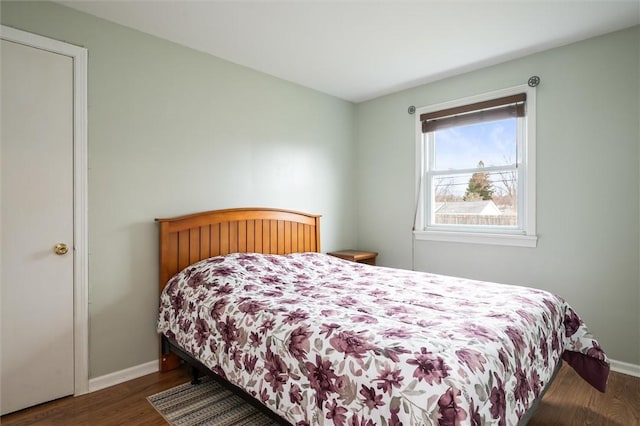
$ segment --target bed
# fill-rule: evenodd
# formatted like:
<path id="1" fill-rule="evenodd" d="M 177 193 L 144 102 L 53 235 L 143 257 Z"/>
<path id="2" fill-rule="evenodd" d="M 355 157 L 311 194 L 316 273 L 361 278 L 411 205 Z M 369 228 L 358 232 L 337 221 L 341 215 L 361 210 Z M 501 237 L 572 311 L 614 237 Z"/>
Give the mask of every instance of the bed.
<path id="1" fill-rule="evenodd" d="M 572 307 L 561 298 L 540 290 L 353 263 L 320 253 L 320 216 L 284 210 L 252 208 L 213 211 L 157 221 L 160 225 L 160 310 L 157 328 L 163 339 L 160 362 L 162 372 L 178 366 L 180 357 L 207 367 L 210 371 L 237 386 L 287 422 L 296 425 L 427 425 L 484 424 L 509 425 L 526 424 L 563 359 L 599 391 L 605 392 L 610 363 L 602 349 Z"/>

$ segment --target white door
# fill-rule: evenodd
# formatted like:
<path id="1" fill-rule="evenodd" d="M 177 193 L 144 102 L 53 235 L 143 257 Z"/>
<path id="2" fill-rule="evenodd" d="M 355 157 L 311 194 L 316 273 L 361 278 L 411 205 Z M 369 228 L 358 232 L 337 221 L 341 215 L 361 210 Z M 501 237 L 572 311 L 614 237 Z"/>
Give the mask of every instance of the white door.
<path id="1" fill-rule="evenodd" d="M 1 51 L 1 227 L 1 378 L 0 411 L 4 414 L 74 393 L 74 296 L 73 273 L 73 58 L 9 41 L 2 40 Z M 63 255 L 64 249 L 54 252 L 56 244 L 66 244 L 68 252 Z"/>

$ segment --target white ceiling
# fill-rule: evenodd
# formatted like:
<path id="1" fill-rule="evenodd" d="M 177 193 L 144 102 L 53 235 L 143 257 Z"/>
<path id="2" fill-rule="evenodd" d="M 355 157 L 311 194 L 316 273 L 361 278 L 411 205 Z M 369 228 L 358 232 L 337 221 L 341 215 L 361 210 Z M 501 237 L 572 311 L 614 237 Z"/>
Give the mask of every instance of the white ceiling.
<path id="1" fill-rule="evenodd" d="M 640 0 L 626 1 L 567 0 L 529 1 L 520 0 L 380 1 L 301 0 L 293 1 L 247 0 L 211 1 L 59 1 L 65 5 L 216 56 L 349 101 L 359 102 L 435 80 L 631 26 L 640 24 Z"/>

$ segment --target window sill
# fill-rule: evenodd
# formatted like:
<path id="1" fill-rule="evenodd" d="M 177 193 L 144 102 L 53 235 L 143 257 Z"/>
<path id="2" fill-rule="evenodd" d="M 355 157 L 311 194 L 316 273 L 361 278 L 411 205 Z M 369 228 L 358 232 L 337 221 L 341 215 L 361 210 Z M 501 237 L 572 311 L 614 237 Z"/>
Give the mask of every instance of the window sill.
<path id="1" fill-rule="evenodd" d="M 451 242 L 510 246 L 535 248 L 537 245 L 537 235 L 516 235 L 512 234 L 460 232 L 442 231 L 414 231 L 414 236 L 415 240 Z"/>

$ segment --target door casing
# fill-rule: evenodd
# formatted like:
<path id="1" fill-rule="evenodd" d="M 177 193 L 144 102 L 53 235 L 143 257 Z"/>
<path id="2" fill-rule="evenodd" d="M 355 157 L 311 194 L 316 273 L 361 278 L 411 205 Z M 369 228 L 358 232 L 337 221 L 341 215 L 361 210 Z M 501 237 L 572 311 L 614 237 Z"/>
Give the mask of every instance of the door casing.
<path id="1" fill-rule="evenodd" d="M 11 27 L 0 25 L 0 38 L 9 41 L 71 57 L 73 61 L 73 186 L 74 217 L 73 230 L 74 269 L 73 274 L 74 302 L 74 395 L 86 394 L 89 390 L 88 334 L 89 330 L 88 295 L 88 253 L 87 238 L 88 234 L 87 219 L 87 186 L 88 172 L 87 149 L 87 68 L 88 52 L 86 48 L 81 47 L 16 29 Z"/>

